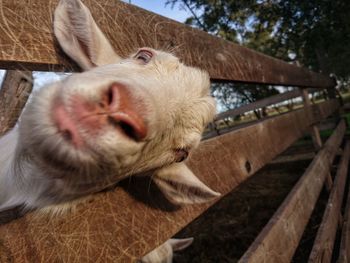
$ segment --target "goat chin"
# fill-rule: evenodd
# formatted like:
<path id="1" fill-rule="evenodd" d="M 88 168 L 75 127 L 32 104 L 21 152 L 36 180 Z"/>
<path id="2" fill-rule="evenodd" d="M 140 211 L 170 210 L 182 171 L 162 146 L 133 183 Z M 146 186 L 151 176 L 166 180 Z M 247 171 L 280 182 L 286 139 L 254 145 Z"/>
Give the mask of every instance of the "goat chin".
<path id="1" fill-rule="evenodd" d="M 75 200 L 71 200 L 66 203 L 56 203 L 55 196 L 42 198 L 50 187 L 54 184 L 54 180 L 47 176 L 47 171 L 43 168 L 38 167 L 35 163 L 31 161 L 30 157 L 26 157 L 24 152 L 18 144 L 18 137 L 19 135 L 17 127 L 0 138 L 0 211 L 7 210 L 18 206 L 22 206 L 23 210 L 28 210 L 39 207 L 45 207 L 44 211 L 49 212 L 54 215 L 70 210 L 79 202 L 85 199 L 83 198 L 79 198 Z"/>
<path id="2" fill-rule="evenodd" d="M 76 200 L 109 187 L 122 179 L 131 175 L 152 171 L 152 177 L 160 189 L 171 202 L 178 204 L 186 204 L 206 202 L 220 195 L 209 188 L 196 177 L 183 161 L 200 142 L 202 132 L 215 115 L 215 103 L 209 92 L 210 83 L 208 74 L 202 70 L 184 65 L 177 57 L 170 53 L 145 47 L 123 59 L 115 53 L 111 45 L 96 23 L 87 7 L 80 0 L 61 0 L 55 11 L 54 20 L 54 33 L 63 51 L 85 71 L 70 75 L 64 80 L 52 83 L 35 93 L 25 109 L 18 126 L 0 139 L 0 211 L 16 206 L 22 206 L 27 209 L 46 208 L 53 211 L 64 211 Z M 56 210 L 47 208 L 59 205 L 64 208 Z"/>

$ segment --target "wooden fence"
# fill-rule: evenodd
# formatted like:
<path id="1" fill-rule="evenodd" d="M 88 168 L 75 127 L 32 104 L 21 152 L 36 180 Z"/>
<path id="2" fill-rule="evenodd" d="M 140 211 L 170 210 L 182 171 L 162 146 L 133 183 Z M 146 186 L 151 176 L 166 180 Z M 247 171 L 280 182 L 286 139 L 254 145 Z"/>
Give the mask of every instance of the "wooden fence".
<path id="1" fill-rule="evenodd" d="M 294 91 L 273 97 L 224 113 L 217 117 L 228 117 L 299 96 L 304 99 L 304 107 L 299 109 L 244 125 L 222 135 L 203 141 L 188 161 L 188 165 L 201 180 L 224 196 L 286 149 L 306 133 L 311 133 L 318 153 L 303 176 L 239 262 L 290 262 L 324 183 L 332 193 L 310 257 L 310 262 L 328 262 L 332 251 L 336 229 L 344 222 L 339 262 L 346 262 L 350 250 L 349 231 L 349 208 L 342 216 L 340 211 L 349 157 L 349 144 L 344 148 L 335 181 L 330 176 L 330 166 L 344 138 L 346 126 L 344 121 L 340 121 L 332 136 L 323 146 L 317 126 L 320 121 L 337 112 L 340 106 L 338 99 L 332 98 L 318 104 L 310 104 L 307 88 L 333 89 L 336 83 L 333 79 L 258 53 L 122 2 L 109 0 L 101 2 L 91 0 L 84 2 L 91 10 L 98 23 L 118 52 L 125 55 L 139 47 L 146 46 L 164 49 L 172 49 L 186 63 L 208 70 L 212 80 L 271 84 L 300 87 Z M 180 207 L 166 205 L 155 186 L 149 187 L 149 180 L 133 178 L 131 184 L 118 186 L 115 190 L 98 194 L 88 203 L 80 205 L 76 211 L 61 217 L 43 217 L 34 212 L 11 222 L 0 226 L 0 262 L 133 262 L 171 237 L 215 203 Z M 1 11 L 0 18 L 0 66 L 7 69 L 45 70 L 54 69 L 77 70 L 76 66 L 64 56 L 57 46 L 52 33 L 52 15 L 58 1 L 5 0 L 0 3 Z"/>

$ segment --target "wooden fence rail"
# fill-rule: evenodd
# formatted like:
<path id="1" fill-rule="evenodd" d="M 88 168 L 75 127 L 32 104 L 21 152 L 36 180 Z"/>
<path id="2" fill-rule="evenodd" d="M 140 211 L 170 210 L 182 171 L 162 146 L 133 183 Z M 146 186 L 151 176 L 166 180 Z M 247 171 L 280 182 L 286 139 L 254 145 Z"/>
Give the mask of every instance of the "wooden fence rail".
<path id="1" fill-rule="evenodd" d="M 294 89 L 294 90 L 278 94 L 244 105 L 234 109 L 223 112 L 217 115 L 212 123 L 209 124 L 208 129 L 204 136 L 204 140 L 205 139 L 211 138 L 249 125 L 249 123 L 245 123 L 236 125 L 229 125 L 223 128 L 219 128 L 220 124 L 217 122 L 226 118 L 233 118 L 238 115 L 239 115 L 258 109 L 269 106 L 275 104 L 281 103 L 294 98 L 302 97 L 304 102 L 304 107 L 308 107 L 312 104 L 308 97 L 309 93 L 313 93 L 321 90 L 316 89 Z M 310 129 L 315 146 L 317 144 L 319 149 L 320 143 L 319 133 L 317 125 L 313 125 Z M 318 114 L 317 112 L 315 113 L 308 112 L 308 114 Z M 332 128 L 334 128 L 334 123 L 330 124 Z"/>
<path id="2" fill-rule="evenodd" d="M 331 164 L 343 139 L 346 127 L 345 122 L 341 121 L 335 131 L 322 150 L 320 150 L 302 177 L 292 190 L 283 203 L 247 251 L 240 260 L 241 263 L 245 262 L 249 263 L 260 262 L 274 262 L 279 263 L 290 262 L 312 212 L 326 177 L 329 172 Z"/>
<path id="3" fill-rule="evenodd" d="M 297 89 L 290 91 L 265 98 L 239 107 L 231 110 L 226 111 L 217 115 L 215 119 L 215 121 L 230 117 L 234 117 L 250 111 L 268 106 L 286 101 L 287 100 L 295 98 L 302 96 L 301 95 L 300 91 Z"/>
<path id="4" fill-rule="evenodd" d="M 147 46 L 159 49 L 172 50 L 187 64 L 197 66 L 207 70 L 213 80 L 224 81 L 235 81 L 306 87 L 331 88 L 335 86 L 335 81 L 329 77 L 314 73 L 302 68 L 262 54 L 213 36 L 201 31 L 120 1 L 108 0 L 100 2 L 93 0 L 83 1 L 91 10 L 103 32 L 107 35 L 117 52 L 124 56 L 128 55 L 139 47 Z M 73 70 L 78 68 L 65 58 L 54 40 L 52 32 L 52 23 L 53 11 L 59 0 L 35 0 L 2 0 L 0 4 L 1 13 L 0 18 L 0 35 L 0 67 L 34 70 L 50 70 L 62 68 Z"/>
<path id="5" fill-rule="evenodd" d="M 331 261 L 334 243 L 336 235 L 337 226 L 341 220 L 341 207 L 343 199 L 344 190 L 348 172 L 349 159 L 350 155 L 350 143 L 347 142 L 336 176 L 335 182 L 331 192 L 323 218 L 322 222 L 318 230 L 318 231 L 309 260 L 310 263 L 319 262 L 326 263 Z"/>
<path id="6" fill-rule="evenodd" d="M 344 218 L 342 227 L 342 231 L 340 249 L 339 257 L 337 263 L 348 263 L 350 260 L 350 189 L 348 189 L 348 195 L 344 212 Z"/>

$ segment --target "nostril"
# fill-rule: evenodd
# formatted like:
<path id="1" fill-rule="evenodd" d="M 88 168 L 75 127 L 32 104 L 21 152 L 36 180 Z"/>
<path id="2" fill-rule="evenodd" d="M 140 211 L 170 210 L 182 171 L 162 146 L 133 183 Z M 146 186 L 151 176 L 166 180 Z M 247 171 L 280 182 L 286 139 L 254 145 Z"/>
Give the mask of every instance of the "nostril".
<path id="1" fill-rule="evenodd" d="M 115 127 L 124 134 L 131 139 L 135 141 L 141 141 L 146 137 L 147 133 L 147 126 L 144 117 L 144 112 L 142 112 L 142 101 L 139 97 L 137 100 L 135 98 L 128 88 L 122 84 L 118 83 L 113 83 L 105 92 L 104 96 L 104 100 L 107 105 L 108 122 Z"/>
<path id="2" fill-rule="evenodd" d="M 108 89 L 107 96 L 107 101 L 108 105 L 111 105 L 113 103 L 114 95 L 113 86 L 112 86 Z"/>
<path id="3" fill-rule="evenodd" d="M 146 129 L 143 127 L 138 126 L 137 123 L 133 122 L 131 119 L 125 118 L 118 118 L 109 116 L 108 119 L 109 123 L 120 130 L 125 135 L 131 139 L 135 141 L 140 141 L 145 138 L 146 134 Z"/>
<path id="4" fill-rule="evenodd" d="M 120 122 L 119 125 L 120 127 L 127 136 L 136 141 L 140 141 L 142 139 L 140 135 L 132 126 L 125 122 Z"/>
<path id="5" fill-rule="evenodd" d="M 71 132 L 68 130 L 63 130 L 61 133 L 63 138 L 68 141 L 72 141 L 73 136 Z"/>
<path id="6" fill-rule="evenodd" d="M 102 100 L 99 102 L 98 103 L 99 108 L 107 110 L 108 109 L 112 109 L 116 106 L 114 106 L 117 95 L 115 94 L 114 85 L 111 85 L 102 95 Z"/>

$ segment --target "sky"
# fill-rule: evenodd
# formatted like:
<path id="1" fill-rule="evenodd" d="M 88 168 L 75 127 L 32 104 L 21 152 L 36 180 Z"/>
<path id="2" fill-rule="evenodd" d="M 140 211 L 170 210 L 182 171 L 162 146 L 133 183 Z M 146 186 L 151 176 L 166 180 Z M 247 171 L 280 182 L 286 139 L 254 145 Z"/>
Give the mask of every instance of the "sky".
<path id="1" fill-rule="evenodd" d="M 159 1 L 151 0 L 123 0 L 124 2 L 132 4 L 147 10 L 161 15 L 183 23 L 186 19 L 187 18 L 191 16 L 191 14 L 187 11 L 180 7 L 178 4 L 173 7 L 170 4 L 166 5 L 166 0 L 157 0 Z"/>

